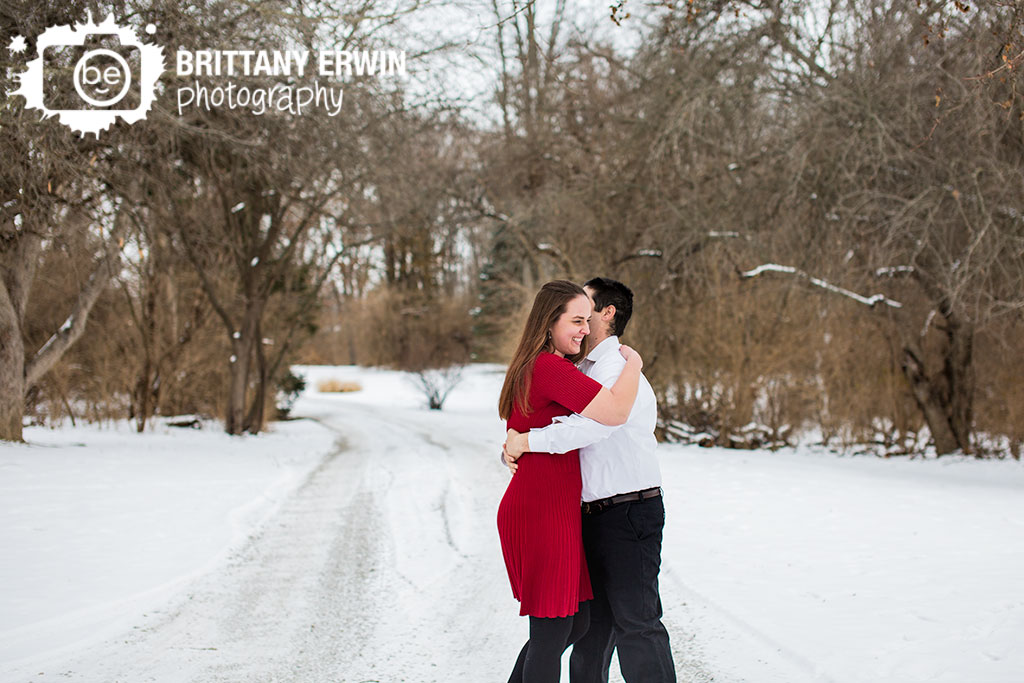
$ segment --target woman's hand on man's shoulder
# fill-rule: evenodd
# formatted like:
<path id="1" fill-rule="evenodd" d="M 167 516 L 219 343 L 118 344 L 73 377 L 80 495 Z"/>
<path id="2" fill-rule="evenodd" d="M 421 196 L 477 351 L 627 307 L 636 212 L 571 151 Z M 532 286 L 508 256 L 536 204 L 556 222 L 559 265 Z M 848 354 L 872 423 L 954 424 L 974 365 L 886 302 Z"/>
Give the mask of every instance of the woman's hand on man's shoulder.
<path id="1" fill-rule="evenodd" d="M 638 363 L 641 369 L 643 365 L 643 360 L 639 353 L 633 348 L 623 344 L 619 348 L 619 352 L 625 359 L 627 363 L 634 362 Z"/>

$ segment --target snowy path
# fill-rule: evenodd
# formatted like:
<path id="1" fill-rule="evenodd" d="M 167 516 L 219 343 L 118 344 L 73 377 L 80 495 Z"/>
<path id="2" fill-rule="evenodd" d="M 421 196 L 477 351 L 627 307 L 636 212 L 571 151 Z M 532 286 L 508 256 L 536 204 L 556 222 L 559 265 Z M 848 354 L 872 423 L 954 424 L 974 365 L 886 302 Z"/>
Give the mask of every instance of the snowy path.
<path id="1" fill-rule="evenodd" d="M 248 543 L 217 570 L 195 581 L 182 601 L 149 615 L 136 628 L 25 680 L 43 680 L 56 674 L 69 680 L 138 682 L 145 681 L 412 681 L 504 681 L 525 636 L 525 623 L 509 593 L 494 526 L 496 499 L 508 479 L 504 470 L 482 452 L 500 439 L 492 418 L 467 426 L 475 418 L 399 409 L 389 414 L 375 407 L 324 401 L 318 421 L 339 434 L 338 447 Z M 710 681 L 692 662 L 680 662 L 681 680 Z M 448 448 L 434 436 L 443 429 Z"/>
<path id="2" fill-rule="evenodd" d="M 61 676 L 92 681 L 256 681 L 472 680 L 489 666 L 479 654 L 493 648 L 481 638 L 481 618 L 501 611 L 480 608 L 500 595 L 483 577 L 502 577 L 479 565 L 489 563 L 486 552 L 471 556 L 459 549 L 455 534 L 475 531 L 450 528 L 446 510 L 452 503 L 452 488 L 461 482 L 450 474 L 445 450 L 429 443 L 415 428 L 382 421 L 376 410 L 333 404 L 345 417 L 324 416 L 322 423 L 347 436 L 336 451 L 318 468 L 253 540 L 224 567 L 196 582 L 186 601 L 168 613 L 149 615 L 146 623 L 127 638 L 105 644 L 103 657 L 94 650 L 62 666 Z"/>

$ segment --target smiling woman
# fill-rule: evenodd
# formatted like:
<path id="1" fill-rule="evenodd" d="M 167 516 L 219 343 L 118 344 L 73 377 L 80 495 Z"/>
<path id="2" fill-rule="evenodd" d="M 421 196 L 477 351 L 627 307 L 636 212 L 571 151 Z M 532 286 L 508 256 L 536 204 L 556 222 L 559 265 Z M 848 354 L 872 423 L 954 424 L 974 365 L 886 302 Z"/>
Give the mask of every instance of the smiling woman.
<path id="1" fill-rule="evenodd" d="M 592 307 L 589 298 L 585 296 L 579 296 L 569 301 L 565 312 L 550 329 L 549 334 L 556 355 L 564 356 L 581 354 L 583 342 L 589 334 L 589 322 Z"/>

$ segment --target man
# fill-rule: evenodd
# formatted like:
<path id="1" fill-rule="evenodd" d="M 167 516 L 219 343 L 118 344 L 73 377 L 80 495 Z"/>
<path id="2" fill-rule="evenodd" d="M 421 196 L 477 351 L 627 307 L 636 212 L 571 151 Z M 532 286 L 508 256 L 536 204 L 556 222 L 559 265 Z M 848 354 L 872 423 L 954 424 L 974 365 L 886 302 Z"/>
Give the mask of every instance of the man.
<path id="1" fill-rule="evenodd" d="M 648 382 L 642 374 L 636 400 L 626 424 L 611 428 L 578 415 L 558 418 L 553 425 L 521 434 L 511 431 L 505 445 L 506 463 L 514 473 L 516 460 L 523 452 L 563 453 L 580 447 L 582 481 L 583 541 L 595 596 L 591 606 L 591 623 L 588 633 L 574 645 L 570 661 L 571 683 L 607 683 L 612 653 L 617 648 L 621 673 L 627 683 L 668 683 L 676 680 L 668 633 L 661 621 L 662 611 L 658 585 L 664 517 L 660 471 L 655 454 L 656 399 Z M 583 286 L 593 301 L 590 336 L 592 349 L 581 365 L 582 371 L 608 388 L 613 385 L 625 365 L 618 342 L 632 314 L 632 292 L 622 283 L 605 278 L 594 278 Z"/>

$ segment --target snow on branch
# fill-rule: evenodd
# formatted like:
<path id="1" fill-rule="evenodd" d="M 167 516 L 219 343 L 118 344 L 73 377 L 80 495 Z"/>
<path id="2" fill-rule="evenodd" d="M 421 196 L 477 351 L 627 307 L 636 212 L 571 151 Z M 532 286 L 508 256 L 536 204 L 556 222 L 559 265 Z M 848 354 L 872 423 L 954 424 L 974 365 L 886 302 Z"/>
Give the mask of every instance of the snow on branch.
<path id="1" fill-rule="evenodd" d="M 891 267 L 878 268 L 875 272 L 876 277 L 884 277 L 882 276 L 895 277 L 901 275 L 909 274 L 915 272 L 915 268 L 912 266 L 895 266 Z"/>
<path id="2" fill-rule="evenodd" d="M 570 261 L 560 249 L 553 244 L 545 242 L 535 244 L 536 251 L 554 257 L 560 261 L 564 269 L 568 272 L 572 272 L 572 266 Z"/>
<path id="3" fill-rule="evenodd" d="M 811 284 L 826 290 L 849 298 L 872 308 L 880 302 L 894 308 L 902 308 L 902 303 L 890 299 L 881 294 L 865 297 L 856 293 L 810 275 L 793 267 L 774 264 L 764 264 L 741 274 L 743 278 L 754 278 L 765 272 L 775 272 L 793 275 L 805 280 Z"/>

